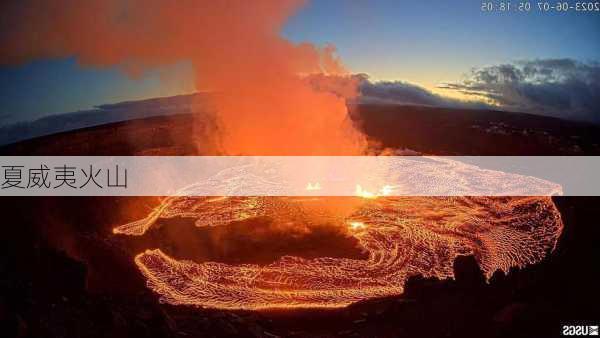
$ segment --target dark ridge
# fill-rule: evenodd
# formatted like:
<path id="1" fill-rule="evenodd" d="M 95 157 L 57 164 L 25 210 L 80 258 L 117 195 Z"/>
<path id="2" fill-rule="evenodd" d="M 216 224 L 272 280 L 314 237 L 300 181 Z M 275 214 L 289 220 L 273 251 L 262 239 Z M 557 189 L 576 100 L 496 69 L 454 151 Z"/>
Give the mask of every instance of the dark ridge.
<path id="1" fill-rule="evenodd" d="M 180 114 L 171 116 L 161 116 L 129 121 L 118 122 L 105 125 L 88 127 L 74 131 L 67 131 L 51 135 L 44 136 L 0 147 L 0 154 L 4 156 L 17 156 L 21 155 L 34 156 L 130 156 L 152 149 L 160 149 L 164 151 L 164 155 L 192 155 L 196 153 L 196 145 L 194 141 L 194 116 L 190 114 Z M 151 153 L 143 155 L 154 155 Z"/>
<path id="2" fill-rule="evenodd" d="M 381 148 L 408 149 L 432 155 L 600 155 L 600 126 L 583 122 L 577 122 L 530 114 L 480 110 L 439 108 L 419 106 L 381 105 L 363 105 L 350 106 L 351 115 L 357 125 L 372 140 L 378 142 Z M 156 155 L 212 155 L 216 154 L 206 131 L 214 129 L 214 123 L 208 115 L 196 114 L 181 114 L 165 117 L 154 117 L 114 123 L 40 137 L 0 147 L 1 155 Z"/>
<path id="3" fill-rule="evenodd" d="M 591 123 L 570 121 L 555 118 L 529 114 L 481 110 L 436 108 L 419 106 L 381 105 L 360 105 L 351 107 L 352 114 L 366 134 L 381 143 L 382 147 L 399 149 L 406 148 L 427 154 L 442 155 L 473 155 L 477 156 L 528 155 L 600 155 L 600 126 Z"/>

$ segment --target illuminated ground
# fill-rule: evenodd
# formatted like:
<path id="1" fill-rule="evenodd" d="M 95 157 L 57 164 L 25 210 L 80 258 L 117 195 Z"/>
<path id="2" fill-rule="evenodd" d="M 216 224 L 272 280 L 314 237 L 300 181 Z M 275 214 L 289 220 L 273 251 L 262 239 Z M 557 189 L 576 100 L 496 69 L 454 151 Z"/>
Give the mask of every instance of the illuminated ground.
<path id="1" fill-rule="evenodd" d="M 238 309 L 341 307 L 363 299 L 399 294 L 408 276 L 418 274 L 443 278 L 452 276 L 452 263 L 457 255 L 475 254 L 488 277 L 497 269 L 507 270 L 512 266 L 522 266 L 540 261 L 548 252 L 554 249 L 563 227 L 558 211 L 550 198 L 423 198 L 309 198 L 243 197 L 217 198 L 201 198 L 180 197 L 167 199 L 145 219 L 115 228 L 115 234 L 141 235 L 153 226 L 159 226 L 159 219 L 178 217 L 195 218 L 197 227 L 214 226 L 227 226 L 230 222 L 268 216 L 276 223 L 310 231 L 313 224 L 326 224 L 344 229 L 348 235 L 357 239 L 361 247 L 368 255 L 367 260 L 325 257 L 313 259 L 285 256 L 268 265 L 247 264 L 235 265 L 213 262 L 176 261 L 158 249 L 148 250 L 135 257 L 136 264 L 147 279 L 149 287 L 161 295 L 163 301 L 173 304 L 185 304 L 219 308 Z"/>

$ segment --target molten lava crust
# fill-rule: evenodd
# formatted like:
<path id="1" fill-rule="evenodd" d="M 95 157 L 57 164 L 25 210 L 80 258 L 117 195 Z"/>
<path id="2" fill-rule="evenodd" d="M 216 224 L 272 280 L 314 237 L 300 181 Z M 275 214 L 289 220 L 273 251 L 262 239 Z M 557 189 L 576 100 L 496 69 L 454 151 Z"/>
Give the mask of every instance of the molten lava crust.
<path id="1" fill-rule="evenodd" d="M 146 218 L 114 229 L 115 234 L 142 235 L 149 229 L 160 225 L 159 219 L 179 217 L 195 218 L 197 227 L 226 226 L 232 222 L 267 216 L 280 223 L 327 224 L 344 228 L 348 235 L 356 238 L 361 247 L 368 255 L 367 260 L 325 257 L 310 259 L 293 256 L 285 256 L 268 265 L 247 264 L 233 265 L 216 262 L 177 261 L 158 249 L 148 250 L 136 256 L 135 262 L 148 281 L 148 286 L 160 295 L 162 301 L 172 304 L 183 304 L 228 309 L 307 308 L 341 307 L 365 299 L 402 293 L 405 280 L 412 275 L 419 274 L 441 278 L 452 277 L 452 264 L 455 256 L 474 254 L 488 277 L 496 270 L 536 263 L 554 249 L 563 227 L 560 215 L 550 197 L 487 198 L 451 197 L 385 197 L 374 199 L 357 198 L 245 197 L 210 198 L 206 197 L 169 197 Z"/>

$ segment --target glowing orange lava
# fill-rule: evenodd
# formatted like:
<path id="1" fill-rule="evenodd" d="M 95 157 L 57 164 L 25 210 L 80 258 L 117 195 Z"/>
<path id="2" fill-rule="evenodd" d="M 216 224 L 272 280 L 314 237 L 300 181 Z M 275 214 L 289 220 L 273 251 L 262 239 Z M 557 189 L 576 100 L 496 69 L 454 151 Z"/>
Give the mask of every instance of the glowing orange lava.
<path id="1" fill-rule="evenodd" d="M 254 264 L 232 265 L 215 262 L 176 261 L 156 248 L 136 255 L 135 262 L 148 281 L 148 286 L 160 295 L 162 301 L 174 304 L 184 304 L 227 309 L 307 308 L 341 307 L 363 299 L 400 294 L 407 276 L 418 274 L 441 278 L 452 277 L 452 262 L 457 255 L 474 254 L 488 276 L 496 270 L 539 262 L 548 252 L 553 250 L 563 227 L 559 212 L 549 197 L 496 198 L 441 197 L 381 197 L 373 199 L 352 198 L 247 197 L 211 198 L 205 197 L 171 197 L 146 218 L 114 229 L 115 234 L 141 235 L 152 226 L 159 226 L 158 218 L 193 217 L 198 227 L 213 226 L 225 226 L 234 221 L 267 216 L 278 222 L 313 224 L 317 223 L 343 227 L 351 237 L 355 237 L 368 255 L 367 260 L 325 257 L 313 259 L 285 256 L 270 264 L 263 266 Z"/>

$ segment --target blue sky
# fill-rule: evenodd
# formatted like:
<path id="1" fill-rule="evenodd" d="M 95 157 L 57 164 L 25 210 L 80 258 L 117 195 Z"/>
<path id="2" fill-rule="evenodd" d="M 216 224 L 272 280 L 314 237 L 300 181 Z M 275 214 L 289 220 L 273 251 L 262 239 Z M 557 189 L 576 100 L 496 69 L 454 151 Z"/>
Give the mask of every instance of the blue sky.
<path id="1" fill-rule="evenodd" d="M 433 89 L 437 83 L 458 80 L 472 68 L 526 59 L 547 58 L 570 58 L 583 61 L 600 60 L 600 13 L 541 13 L 535 9 L 528 13 L 481 13 L 481 1 L 395 1 L 373 0 L 367 1 L 313 0 L 288 21 L 282 34 L 293 41 L 309 41 L 320 45 L 331 43 L 336 45 L 340 56 L 352 73 L 369 73 L 374 80 L 403 80 Z M 87 109 L 99 104 L 192 92 L 194 88 L 190 67 L 186 62 L 150 71 L 138 78 L 130 78 L 117 68 L 88 68 L 79 66 L 75 58 L 68 59 L 40 60 L 20 66 L 0 67 L 0 125 L 17 120 L 29 120 L 49 114 Z"/>
<path id="2" fill-rule="evenodd" d="M 600 39 L 595 38 L 600 30 L 600 13 L 585 14 L 579 13 L 556 14 L 535 12 L 527 13 L 483 13 L 480 8 L 482 1 L 408 1 L 378 0 L 349 2 L 340 0 L 325 0 L 312 2 L 288 22 L 283 34 L 295 41 L 305 40 L 321 44 L 329 42 L 334 43 L 347 66 L 354 72 L 366 72 L 377 79 L 402 80 L 428 85 L 442 81 L 454 80 L 472 67 L 478 67 L 521 59 L 544 58 L 572 58 L 580 60 L 600 59 Z"/>
<path id="3" fill-rule="evenodd" d="M 109 68 L 95 68 L 79 66 L 75 57 L 66 59 L 40 60 L 18 66 L 0 68 L 0 125 L 4 124 L 3 119 L 11 122 L 15 120 L 29 120 L 56 113 L 69 112 L 88 109 L 100 104 L 188 93 L 194 90 L 194 80 L 190 76 L 190 65 L 184 62 L 168 67 L 147 72 L 138 78 L 131 78 L 115 67 Z"/>

